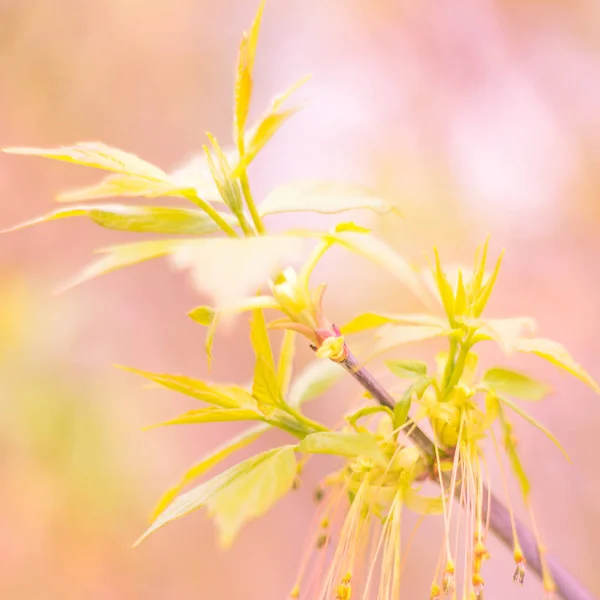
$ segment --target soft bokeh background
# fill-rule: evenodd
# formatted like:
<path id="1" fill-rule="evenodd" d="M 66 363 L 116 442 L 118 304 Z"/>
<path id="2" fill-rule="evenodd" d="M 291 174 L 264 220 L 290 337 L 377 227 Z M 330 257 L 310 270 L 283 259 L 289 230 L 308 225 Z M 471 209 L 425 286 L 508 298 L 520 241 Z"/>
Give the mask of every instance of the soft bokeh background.
<path id="1" fill-rule="evenodd" d="M 507 247 L 505 265 L 489 311 L 497 316 L 534 315 L 544 336 L 560 339 L 597 379 L 600 375 L 600 176 L 600 5 L 592 0 L 555 1 L 468 0 L 462 3 L 394 0 L 270 0 L 266 10 L 256 68 L 255 115 L 276 94 L 305 72 L 315 76 L 301 93 L 311 101 L 252 166 L 251 177 L 259 197 L 272 186 L 291 178 L 325 177 L 359 181 L 377 187 L 401 206 L 406 219 L 369 221 L 394 247 L 421 262 L 436 243 L 447 260 L 468 260 L 489 231 L 494 251 Z M 314 507 L 310 499 L 318 473 L 309 469 L 305 485 L 278 505 L 269 518 L 248 525 L 231 551 L 219 552 L 212 524 L 200 512 L 166 528 L 135 551 L 131 547 L 160 493 L 195 459 L 231 432 L 227 425 L 142 432 L 140 428 L 191 406 L 168 391 L 146 391 L 137 379 L 112 367 L 113 363 L 204 376 L 203 333 L 184 313 L 201 302 L 182 276 L 170 273 L 160 260 L 119 272 L 57 296 L 51 291 L 88 261 L 93 249 L 127 237 L 78 221 L 69 220 L 0 237 L 0 498 L 0 597 L 10 599 L 282 599 L 291 588 Z M 167 169 L 200 149 L 206 129 L 229 141 L 234 64 L 240 32 L 250 23 L 257 2 L 237 0 L 0 0 L 0 145 L 48 146 L 95 139 L 129 150 Z M 546 439 L 518 423 L 524 460 L 531 474 L 539 522 L 549 548 L 598 595 L 597 544 L 600 528 L 600 473 L 595 442 L 600 424 L 600 401 L 589 389 L 534 359 L 519 359 L 522 367 L 551 382 L 556 394 L 533 409 L 564 443 L 573 461 L 569 465 Z M 3 156 L 0 163 L 0 226 L 6 227 L 49 210 L 56 192 L 99 179 L 92 171 L 39 159 Z M 385 273 L 341 253 L 332 253 L 319 273 L 330 282 L 327 313 L 337 323 L 366 308 L 403 310 L 417 307 L 402 287 L 390 283 Z M 492 542 L 493 561 L 486 565 L 487 598 L 539 598 L 540 588 L 532 575 L 523 589 L 513 587 L 510 552 Z M 426 529 L 413 548 L 405 578 L 407 597 L 426 597 L 439 546 L 435 531 Z M 252 369 L 245 333 L 218 337 L 214 377 L 242 382 Z M 312 413 L 330 421 L 361 395 L 352 382 L 344 382 Z M 432 359 L 436 344 L 407 348 L 406 356 Z"/>

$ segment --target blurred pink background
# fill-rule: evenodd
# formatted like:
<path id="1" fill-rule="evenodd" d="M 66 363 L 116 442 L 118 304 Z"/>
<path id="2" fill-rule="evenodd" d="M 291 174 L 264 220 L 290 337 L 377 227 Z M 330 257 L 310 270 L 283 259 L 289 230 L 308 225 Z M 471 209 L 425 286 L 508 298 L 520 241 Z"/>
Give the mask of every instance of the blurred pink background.
<path id="1" fill-rule="evenodd" d="M 311 101 L 277 136 L 250 169 L 256 197 L 288 179 L 325 177 L 369 183 L 397 202 L 406 218 L 363 219 L 408 257 L 423 263 L 435 242 L 446 261 L 471 261 L 476 246 L 491 232 L 493 250 L 508 249 L 503 269 L 488 315 L 536 317 L 541 335 L 561 341 L 596 379 L 600 376 L 600 176 L 600 5 L 592 0 L 424 2 L 393 0 L 271 0 L 267 4 L 257 58 L 254 114 L 258 116 L 271 98 L 306 72 L 314 77 L 299 95 Z M 304 487 L 281 502 L 269 517 L 249 524 L 229 552 L 218 550 L 214 528 L 201 511 L 166 528 L 135 550 L 131 548 L 160 494 L 199 456 L 232 433 L 227 424 L 141 431 L 142 427 L 194 406 L 192 401 L 166 391 L 144 391 L 142 381 L 111 366 L 115 364 L 206 377 L 202 330 L 184 315 L 201 301 L 183 277 L 155 261 L 93 281 L 60 296 L 52 290 L 89 261 L 93 249 L 132 238 L 71 219 L 0 236 L 0 446 L 0 597 L 10 599 L 283 599 L 292 586 L 314 507 L 310 498 L 321 471 L 309 467 Z M 252 19 L 257 2 L 189 0 L 0 0 L 0 146 L 51 146 L 95 139 L 131 151 L 167 170 L 200 149 L 208 129 L 224 143 L 230 140 L 234 66 L 239 38 Z M 545 403 L 527 406 L 560 438 L 573 460 L 570 465 L 544 437 L 515 420 L 546 546 L 596 593 L 600 594 L 597 547 L 600 530 L 600 472 L 594 440 L 600 423 L 600 402 L 590 389 L 535 359 L 509 360 L 490 350 L 485 359 L 516 365 L 551 382 L 555 392 Z M 0 227 L 6 227 L 51 210 L 57 192 L 98 180 L 101 173 L 45 160 L 3 155 L 0 160 Z M 404 289 L 372 266 L 335 251 L 324 262 L 317 275 L 328 280 L 327 313 L 338 324 L 366 309 L 413 310 L 419 307 Z M 425 528 L 412 550 L 404 580 L 405 598 L 427 597 L 440 543 L 435 527 Z M 540 584 L 530 575 L 524 588 L 513 587 L 510 551 L 492 542 L 493 560 L 485 565 L 486 598 L 532 598 L 541 596 Z M 243 319 L 238 338 L 222 333 L 217 339 L 213 378 L 242 382 L 251 374 L 252 360 Z M 308 411 L 332 423 L 361 395 L 353 382 L 345 381 Z M 437 344 L 406 347 L 404 355 L 432 361 Z"/>

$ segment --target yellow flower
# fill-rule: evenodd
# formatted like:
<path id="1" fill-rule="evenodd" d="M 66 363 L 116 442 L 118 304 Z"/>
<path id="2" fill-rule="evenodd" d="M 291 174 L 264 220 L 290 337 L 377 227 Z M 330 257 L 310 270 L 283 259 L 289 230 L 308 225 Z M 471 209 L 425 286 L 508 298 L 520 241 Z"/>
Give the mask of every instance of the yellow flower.
<path id="1" fill-rule="evenodd" d="M 363 457 L 358 457 L 324 481 L 317 499 L 321 508 L 314 521 L 318 524 L 312 536 L 311 550 L 307 553 L 291 597 L 315 600 L 345 600 L 370 597 L 371 592 L 379 600 L 391 600 L 399 597 L 403 559 L 401 549 L 401 512 L 406 508 L 425 514 L 441 512 L 441 498 L 423 498 L 413 486 L 423 469 L 423 458 L 413 447 L 406 447 L 386 439 L 379 439 L 380 447 L 387 459 L 382 464 Z M 324 568 L 322 562 L 327 557 L 322 553 L 325 546 L 321 541 L 324 537 L 335 546 L 329 565 Z M 316 581 L 314 577 L 304 577 L 312 565 L 316 572 L 324 571 L 324 575 Z M 342 506 L 348 502 L 345 512 Z"/>

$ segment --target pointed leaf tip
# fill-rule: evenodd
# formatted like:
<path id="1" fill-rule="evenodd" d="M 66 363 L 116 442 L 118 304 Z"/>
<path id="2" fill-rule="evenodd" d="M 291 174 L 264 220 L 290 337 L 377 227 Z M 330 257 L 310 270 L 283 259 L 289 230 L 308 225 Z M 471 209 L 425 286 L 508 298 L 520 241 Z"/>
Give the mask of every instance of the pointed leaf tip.
<path id="1" fill-rule="evenodd" d="M 596 393 L 600 393 L 600 389 L 597 382 L 591 377 L 583 367 L 576 362 L 563 345 L 552 340 L 540 338 L 530 338 L 528 339 L 521 339 L 516 342 L 516 349 L 521 352 L 532 353 L 537 355 L 558 367 L 563 369 L 579 379 L 593 389 Z"/>

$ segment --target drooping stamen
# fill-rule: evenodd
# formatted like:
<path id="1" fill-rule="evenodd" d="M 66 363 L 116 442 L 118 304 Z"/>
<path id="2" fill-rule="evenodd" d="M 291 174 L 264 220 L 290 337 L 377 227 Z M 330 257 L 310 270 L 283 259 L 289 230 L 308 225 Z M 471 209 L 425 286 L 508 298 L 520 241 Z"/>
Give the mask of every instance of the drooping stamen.
<path id="1" fill-rule="evenodd" d="M 532 526 L 532 530 L 535 538 L 540 560 L 542 575 L 543 588 L 545 593 L 548 598 L 552 598 L 556 590 L 556 586 L 547 563 L 546 556 L 546 549 L 542 542 L 537 525 L 532 507 L 527 497 L 525 504 L 529 514 Z"/>
<path id="2" fill-rule="evenodd" d="M 516 565 L 516 569 L 512 579 L 522 584 L 525 576 L 525 567 L 526 561 L 521 548 L 516 527 L 516 523 L 513 508 L 508 489 L 508 484 L 503 460 L 499 448 L 498 442 L 494 431 L 490 428 L 491 437 L 493 442 L 494 448 L 500 468 L 501 478 L 503 483 L 504 493 L 510 518 L 514 550 L 514 557 Z M 490 512 L 488 507 L 488 517 Z"/>

